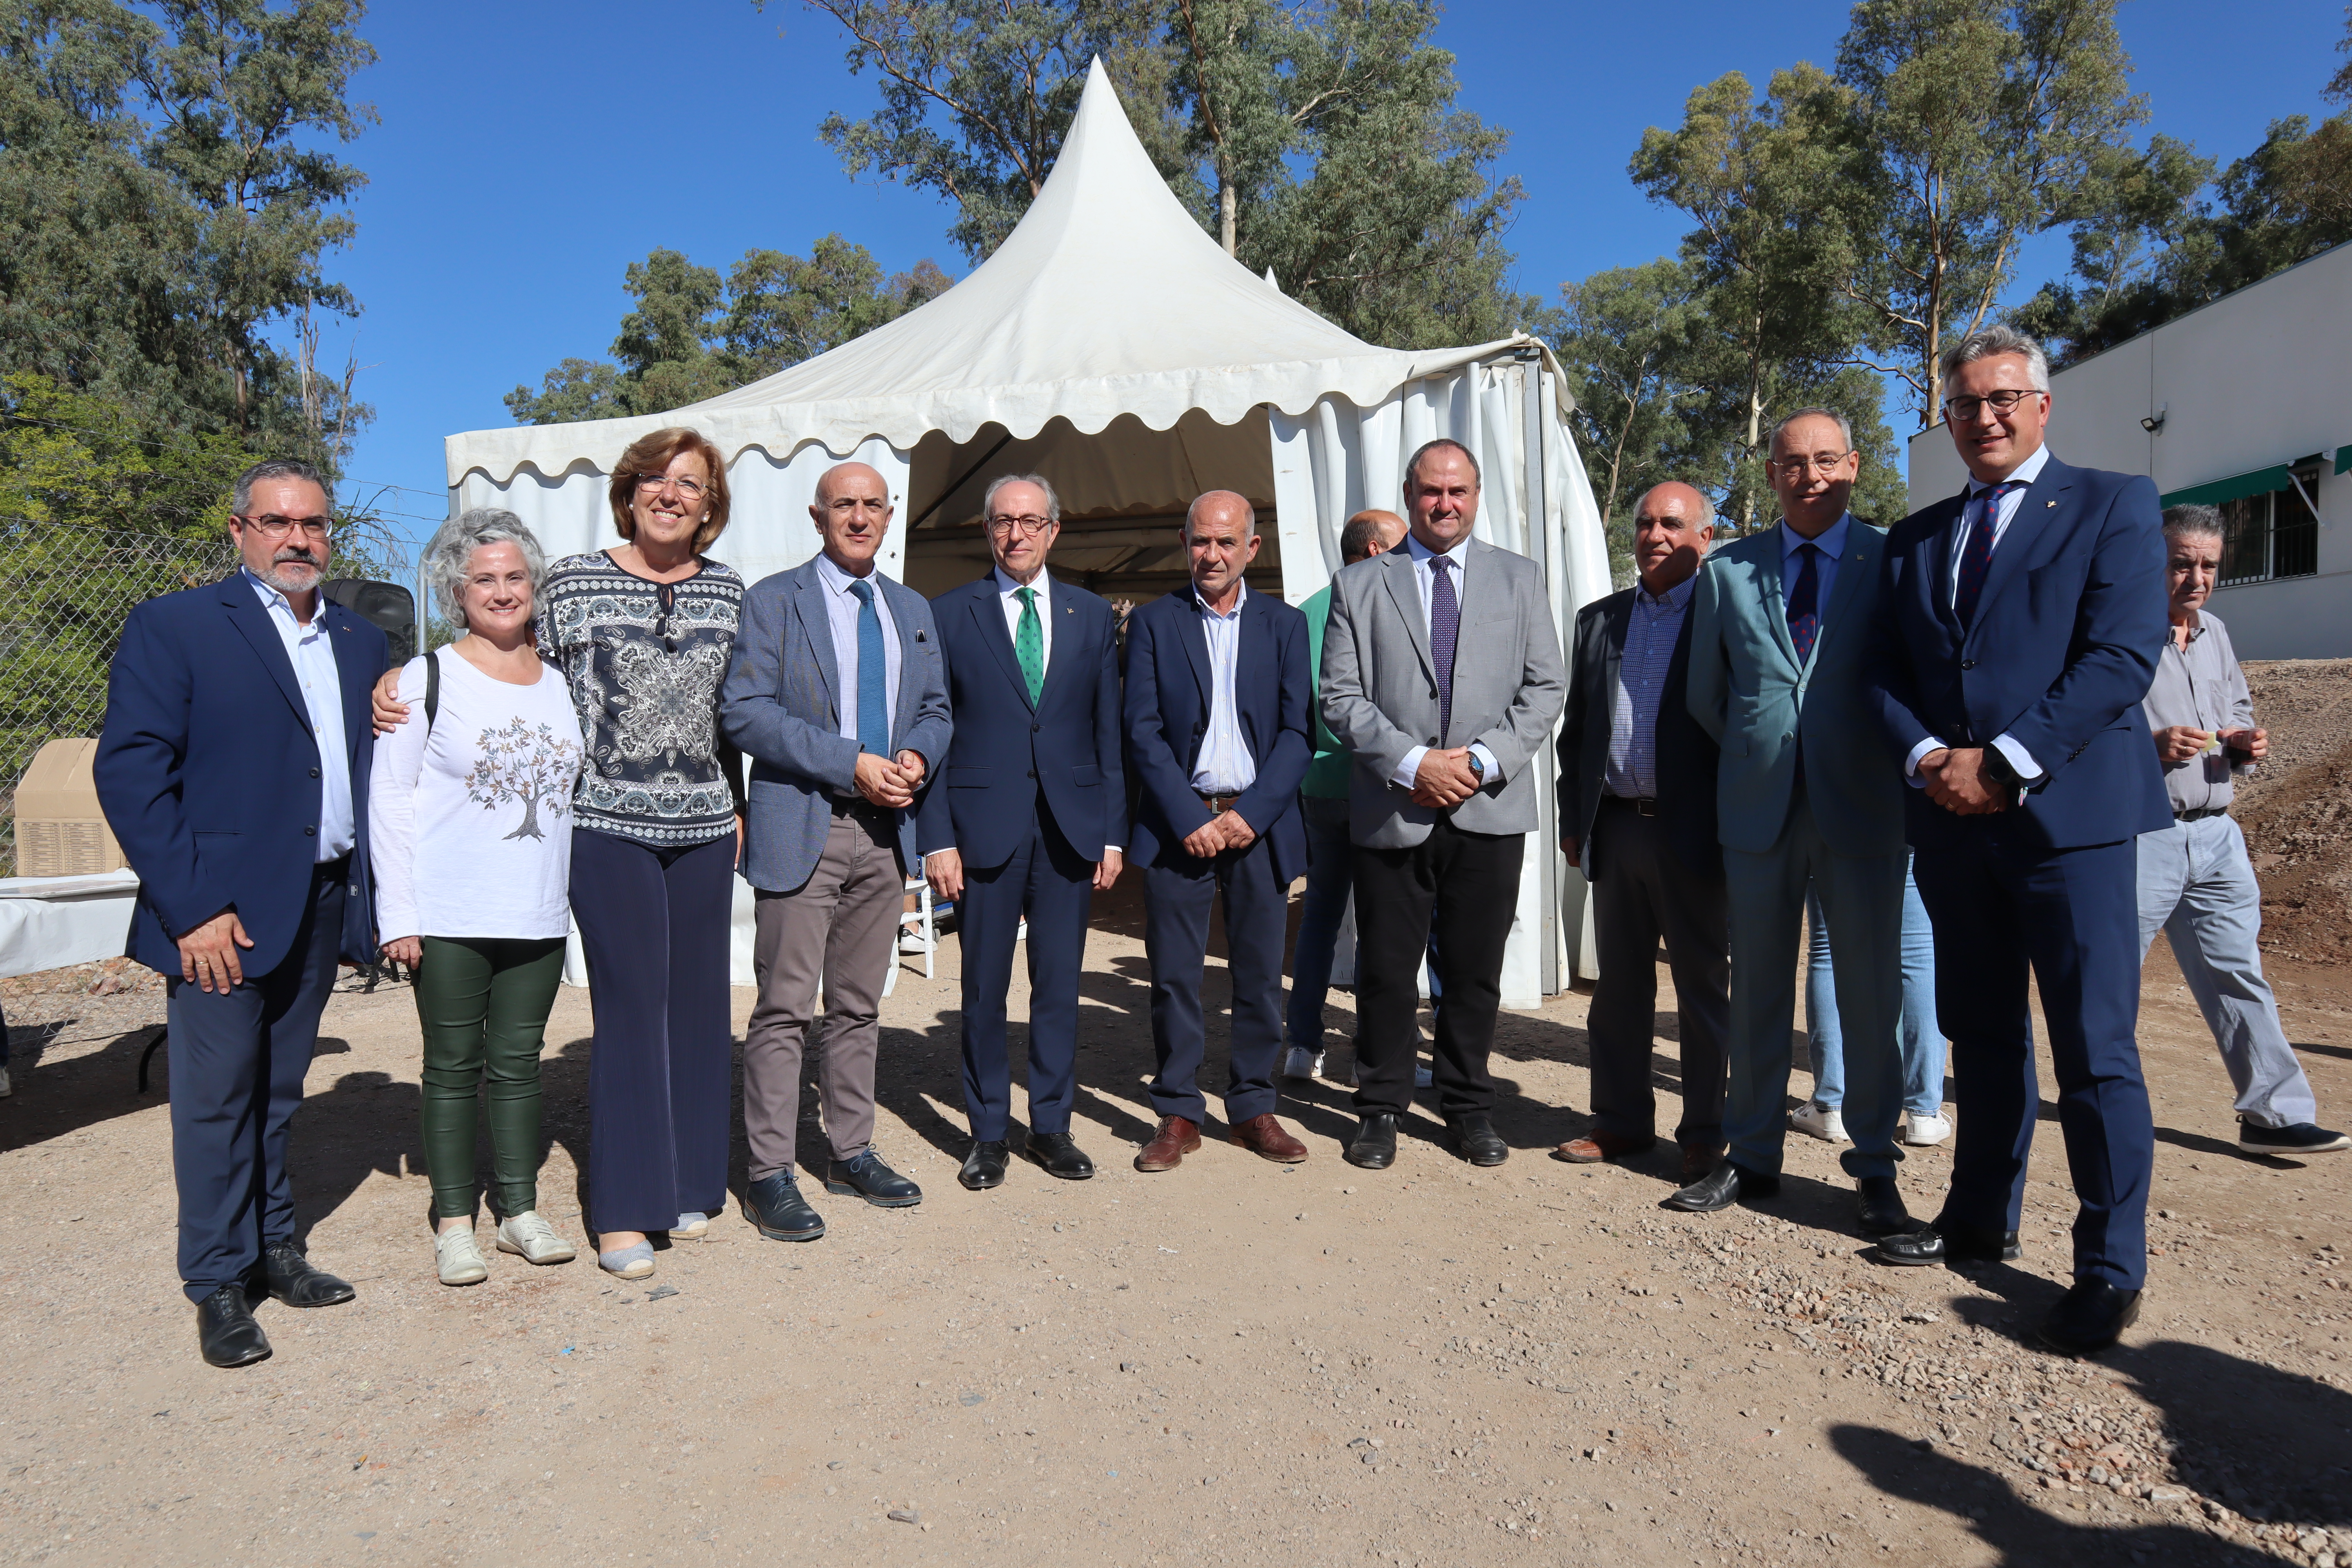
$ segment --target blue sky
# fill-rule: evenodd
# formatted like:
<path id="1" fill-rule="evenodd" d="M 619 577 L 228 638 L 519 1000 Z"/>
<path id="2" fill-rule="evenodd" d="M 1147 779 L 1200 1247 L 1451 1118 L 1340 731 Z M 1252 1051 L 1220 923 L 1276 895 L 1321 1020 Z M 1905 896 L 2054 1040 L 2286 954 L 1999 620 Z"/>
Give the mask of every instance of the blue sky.
<path id="1" fill-rule="evenodd" d="M 360 233 L 328 266 L 364 304 L 353 334 L 361 394 L 378 412 L 349 465 L 355 481 L 411 487 L 385 501 L 426 531 L 443 512 L 443 436 L 509 422 L 500 398 L 568 354 L 603 357 L 624 308 L 623 269 L 659 245 L 720 268 L 754 245 L 803 253 L 816 237 L 838 229 L 894 269 L 931 256 L 959 277 L 968 267 L 944 237 L 950 213 L 929 197 L 891 185 L 848 182 L 814 130 L 829 110 L 860 114 L 875 100 L 871 79 L 849 77 L 835 24 L 786 0 L 666 0 L 659 7 L 609 0 L 507 0 L 466 5 L 383 3 L 362 29 L 382 58 L 356 84 L 382 120 L 343 153 L 371 177 L 353 206 Z M 1684 226 L 1633 189 L 1624 164 L 1645 126 L 1675 123 L 1690 89 L 1736 68 L 1757 80 L 1801 58 L 1828 65 L 1847 14 L 1843 4 L 1740 5 L 1714 0 L 1630 5 L 1456 0 L 1437 35 L 1457 56 L 1463 105 L 1514 133 L 1503 165 L 1528 192 L 1510 237 L 1522 289 L 1549 293 L 1560 280 L 1671 252 Z M 2187 0 L 2127 0 L 2120 25 L 2158 128 L 2226 161 L 2252 149 L 2273 117 L 2328 112 L 2318 92 L 2338 63 L 2345 13 L 2339 0 L 2249 0 L 2222 8 Z M 2052 236 L 2028 251 L 2022 291 L 2065 267 L 2064 241 Z M 340 366 L 345 345 L 331 327 L 321 358 Z"/>

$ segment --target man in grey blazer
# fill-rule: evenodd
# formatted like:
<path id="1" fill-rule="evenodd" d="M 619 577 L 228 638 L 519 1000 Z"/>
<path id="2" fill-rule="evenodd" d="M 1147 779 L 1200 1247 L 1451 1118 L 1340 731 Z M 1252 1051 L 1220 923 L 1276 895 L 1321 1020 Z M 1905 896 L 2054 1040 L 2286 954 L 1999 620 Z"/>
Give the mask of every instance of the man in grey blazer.
<path id="1" fill-rule="evenodd" d="M 935 761 L 946 753 L 952 730 L 939 639 L 928 602 L 875 568 L 893 510 L 885 479 L 872 467 L 840 464 L 821 476 L 811 514 L 824 544 L 814 561 L 762 580 L 747 593 L 719 715 L 724 735 L 751 760 L 742 873 L 757 891 L 755 966 L 759 994 L 749 1023 L 744 1068 L 744 1118 L 751 1161 L 744 1216 L 770 1239 L 815 1240 L 825 1227 L 795 1183 L 801 1068 L 820 981 L 827 1005 L 816 1053 L 824 1129 L 831 1146 L 825 1189 L 887 1207 L 919 1204 L 919 1187 L 888 1168 L 872 1150 L 879 995 L 895 951 L 905 879 L 916 866 L 913 805 Z"/>
<path id="2" fill-rule="evenodd" d="M 1366 1170 L 1393 1164 L 1397 1121 L 1409 1110 L 1416 1050 L 1417 976 L 1433 922 L 1437 931 L 1434 1086 L 1457 1152 L 1475 1165 L 1501 1164 L 1508 1150 L 1491 1125 L 1494 1092 L 1487 1070 L 1506 942 L 1515 919 L 1526 834 L 1539 825 L 1534 760 L 1560 714 L 1567 687 L 1560 647 L 1541 573 L 1532 561 L 1471 538 L 1480 497 L 1479 465 L 1465 446 L 1444 437 L 1423 445 L 1405 466 L 1403 489 L 1410 530 L 1402 546 L 1342 570 L 1333 581 L 1320 668 L 1319 702 L 1327 729 L 1353 757 L 1349 804 L 1359 931 L 1358 1128 L 1343 1157 Z"/>
<path id="3" fill-rule="evenodd" d="M 1841 1158 L 1861 1189 L 1860 1226 L 1876 1237 L 1911 1228 L 1893 1174 L 1901 1157 L 1894 1136 L 1902 1098 L 1896 1030 L 1900 1009 L 1900 932 L 1905 858 L 1900 760 L 1876 721 L 1864 687 L 1885 532 L 1845 510 L 1860 464 L 1844 416 L 1816 407 L 1790 414 L 1772 431 L 1768 471 L 1782 510 L 1779 525 L 1712 552 L 1694 598 L 1687 703 L 1694 719 L 1718 742 L 1717 814 L 1729 913 L 1731 974 L 1725 1161 L 1667 1200 L 1675 1208 L 1706 1213 L 1777 1192 L 1782 1157 L 1799 940 L 1809 885 L 1818 889 L 1832 940 L 1835 993 L 1844 1031 L 1847 1078 L 1843 1119 L 1853 1144 Z"/>

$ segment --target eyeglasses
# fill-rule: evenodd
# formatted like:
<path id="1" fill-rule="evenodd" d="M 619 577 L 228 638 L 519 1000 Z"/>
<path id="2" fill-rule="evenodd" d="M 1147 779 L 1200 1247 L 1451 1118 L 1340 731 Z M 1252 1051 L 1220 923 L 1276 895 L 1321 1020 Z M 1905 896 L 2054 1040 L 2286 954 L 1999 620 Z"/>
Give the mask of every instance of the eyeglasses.
<path id="1" fill-rule="evenodd" d="M 284 539 L 298 528 L 310 540 L 322 541 L 328 536 L 331 523 L 331 516 L 322 515 L 302 518 L 289 518 L 275 514 L 263 514 L 256 516 L 235 515 L 233 520 L 253 531 L 265 540 L 274 542 Z"/>
<path id="2" fill-rule="evenodd" d="M 681 499 L 690 503 L 698 500 L 705 495 L 707 488 L 702 482 L 690 478 L 674 478 L 665 475 L 646 474 L 635 477 L 635 488 L 640 494 L 656 494 L 667 487 L 675 489 Z"/>
<path id="3" fill-rule="evenodd" d="M 1052 521 L 1045 517 L 1034 514 L 1014 515 L 998 514 L 989 518 L 986 522 L 992 533 L 1001 536 L 1009 536 L 1015 528 L 1024 536 L 1033 538 L 1042 535 L 1048 527 L 1053 526 Z"/>
<path id="4" fill-rule="evenodd" d="M 1975 422 L 1988 405 L 2000 416 L 2007 416 L 2027 396 L 2048 396 L 2038 389 L 2002 389 L 1982 396 L 1958 395 L 1946 400 L 1942 407 L 1948 422 L 1966 425 Z"/>
<path id="5" fill-rule="evenodd" d="M 1790 474 L 1801 475 L 1810 468 L 1828 477 L 1853 455 L 1850 451 L 1837 454 L 1816 454 L 1810 458 L 1800 455 L 1768 459 L 1768 466 L 1776 467 Z"/>

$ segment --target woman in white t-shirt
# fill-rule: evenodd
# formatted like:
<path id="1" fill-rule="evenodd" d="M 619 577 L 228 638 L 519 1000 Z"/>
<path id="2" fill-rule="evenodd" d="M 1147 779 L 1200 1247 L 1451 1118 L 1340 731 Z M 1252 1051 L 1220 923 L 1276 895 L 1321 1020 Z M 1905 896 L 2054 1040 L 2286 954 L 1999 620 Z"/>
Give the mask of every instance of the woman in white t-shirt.
<path id="1" fill-rule="evenodd" d="M 578 721 L 562 675 L 538 656 L 531 624 L 545 560 L 530 530 L 510 511 L 473 509 L 443 525 L 426 550 L 424 573 L 450 623 L 467 635 L 402 670 L 399 694 L 420 716 L 377 740 L 371 786 L 370 835 L 383 952 L 415 969 L 423 1047 L 423 1139 L 433 1187 L 437 1275 L 445 1285 L 476 1284 L 488 1273 L 475 1239 L 477 1096 L 487 1081 L 499 1247 L 539 1265 L 568 1261 L 576 1255 L 535 1208 L 541 1107 L 539 1053 L 561 976 L 568 928 L 569 813 L 583 755 Z"/>

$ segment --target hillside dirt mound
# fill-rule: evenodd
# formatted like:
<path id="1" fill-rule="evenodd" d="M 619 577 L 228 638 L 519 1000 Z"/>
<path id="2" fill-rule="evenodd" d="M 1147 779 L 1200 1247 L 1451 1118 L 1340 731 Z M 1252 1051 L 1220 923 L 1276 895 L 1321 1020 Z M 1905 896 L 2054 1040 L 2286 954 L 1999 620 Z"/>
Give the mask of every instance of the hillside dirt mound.
<path id="1" fill-rule="evenodd" d="M 2263 950 L 2274 956 L 2326 964 L 2352 964 L 2352 659 L 2251 661 L 2244 665 L 2258 722 L 2269 731 L 2271 760 L 2240 785 L 2233 812 L 2245 836 L 2263 892 Z"/>

